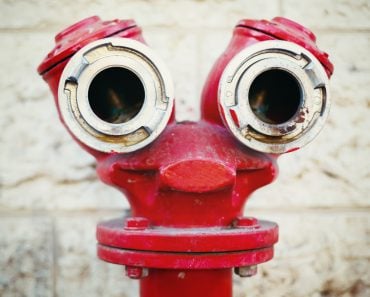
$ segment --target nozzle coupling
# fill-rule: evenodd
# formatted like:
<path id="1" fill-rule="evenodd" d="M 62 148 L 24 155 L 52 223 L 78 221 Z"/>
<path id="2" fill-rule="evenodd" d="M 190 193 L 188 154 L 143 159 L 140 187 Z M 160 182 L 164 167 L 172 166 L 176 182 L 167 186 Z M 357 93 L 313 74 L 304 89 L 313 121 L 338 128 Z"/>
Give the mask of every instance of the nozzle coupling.
<path id="1" fill-rule="evenodd" d="M 58 103 L 63 121 L 67 127 L 78 140 L 89 147 L 102 152 L 119 152 L 123 153 L 137 150 L 151 143 L 165 128 L 173 111 L 173 85 L 167 69 L 162 62 L 149 47 L 138 41 L 125 38 L 106 38 L 88 44 L 76 53 L 67 64 L 60 79 L 58 93 Z"/>
<path id="2" fill-rule="evenodd" d="M 301 46 L 291 42 L 277 40 L 257 43 L 243 50 L 229 62 L 221 78 L 219 88 L 219 106 L 224 123 L 239 141 L 251 148 L 262 152 L 279 154 L 291 151 L 299 148 L 311 141 L 323 127 L 329 111 L 330 101 L 328 86 L 328 78 L 324 68 L 315 56 Z"/>

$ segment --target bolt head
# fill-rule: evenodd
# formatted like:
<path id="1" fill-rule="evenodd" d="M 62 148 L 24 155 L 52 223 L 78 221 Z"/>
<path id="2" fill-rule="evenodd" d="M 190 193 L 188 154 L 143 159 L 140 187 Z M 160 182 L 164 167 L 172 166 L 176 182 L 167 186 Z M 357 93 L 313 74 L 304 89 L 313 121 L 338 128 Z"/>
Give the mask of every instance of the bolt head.
<path id="1" fill-rule="evenodd" d="M 253 276 L 257 274 L 257 265 L 252 265 L 250 266 L 236 267 L 234 271 L 235 273 L 241 277 L 249 277 Z"/>
<path id="2" fill-rule="evenodd" d="M 241 216 L 239 217 L 238 217 L 234 220 L 232 225 L 237 228 L 242 228 L 249 227 L 258 228 L 259 226 L 258 220 L 256 218 L 252 217 L 245 217 Z"/>
<path id="3" fill-rule="evenodd" d="M 126 219 L 124 228 L 127 230 L 144 230 L 148 228 L 149 226 L 149 220 L 145 218 L 141 217 L 131 217 Z"/>
<path id="4" fill-rule="evenodd" d="M 126 266 L 126 276 L 127 276 L 132 279 L 140 279 L 145 277 L 148 276 L 148 270 L 147 268 L 132 266 Z"/>

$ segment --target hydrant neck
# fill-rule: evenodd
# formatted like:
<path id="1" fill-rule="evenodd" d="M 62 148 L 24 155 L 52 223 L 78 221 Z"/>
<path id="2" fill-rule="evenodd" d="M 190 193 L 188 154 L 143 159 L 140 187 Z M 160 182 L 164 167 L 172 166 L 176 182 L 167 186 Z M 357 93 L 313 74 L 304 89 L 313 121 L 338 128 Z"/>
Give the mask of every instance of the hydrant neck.
<path id="1" fill-rule="evenodd" d="M 178 270 L 156 269 L 150 269 L 148 276 L 140 280 L 140 297 L 174 297 L 174 292 L 176 292 L 176 297 L 204 296 L 211 297 L 230 297 L 232 294 L 232 271 L 229 267 L 225 269 L 203 270 Z"/>

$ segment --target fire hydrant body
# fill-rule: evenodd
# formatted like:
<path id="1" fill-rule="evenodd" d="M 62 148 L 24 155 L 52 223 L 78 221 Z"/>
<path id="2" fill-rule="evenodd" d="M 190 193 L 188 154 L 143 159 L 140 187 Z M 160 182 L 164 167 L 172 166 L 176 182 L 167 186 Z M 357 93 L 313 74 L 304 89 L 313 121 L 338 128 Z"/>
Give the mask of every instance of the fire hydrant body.
<path id="1" fill-rule="evenodd" d="M 131 216 L 100 223 L 97 227 L 98 257 L 105 261 L 126 266 L 126 274 L 131 278 L 140 280 L 140 293 L 142 297 L 186 297 L 193 296 L 230 297 L 232 293 L 232 269 L 241 276 L 255 275 L 257 265 L 273 258 L 273 247 L 278 239 L 278 226 L 274 223 L 243 216 L 245 202 L 253 191 L 273 181 L 277 174 L 276 158 L 279 154 L 297 149 L 316 135 L 327 115 L 329 99 L 327 81 L 333 70 L 327 55 L 316 48 L 314 35 L 307 29 L 287 19 L 277 18 L 271 21 L 241 21 L 235 29 L 231 42 L 212 70 L 203 90 L 201 106 L 202 118 L 199 122 L 174 122 L 173 92 L 168 72 L 161 61 L 147 47 L 135 22 L 117 20 L 105 22 L 93 16 L 68 28 L 56 36 L 56 47 L 45 59 L 38 70 L 52 90 L 61 120 L 78 143 L 96 158 L 98 175 L 104 182 L 121 190 L 130 202 Z M 275 96 L 282 97 L 279 105 Z"/>

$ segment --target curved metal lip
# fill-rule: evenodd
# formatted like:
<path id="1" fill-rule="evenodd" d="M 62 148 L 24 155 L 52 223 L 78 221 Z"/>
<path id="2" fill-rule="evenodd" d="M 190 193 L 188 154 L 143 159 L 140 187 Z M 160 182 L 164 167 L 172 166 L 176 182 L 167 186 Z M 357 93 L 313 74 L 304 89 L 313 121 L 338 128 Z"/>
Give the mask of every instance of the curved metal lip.
<path id="1" fill-rule="evenodd" d="M 254 20 L 246 19 L 242 20 L 237 24 L 236 28 L 241 28 L 254 31 L 271 37 L 277 40 L 283 40 L 298 44 L 310 52 L 318 59 L 325 69 L 326 72 L 329 77 L 333 74 L 334 68 L 333 64 L 330 61 L 327 53 L 319 49 L 316 43 L 316 36 L 311 30 L 289 19 L 282 17 L 274 17 L 271 21 L 263 20 Z"/>
<path id="2" fill-rule="evenodd" d="M 299 45 L 285 41 L 264 41 L 249 47 L 237 54 L 226 67 L 220 80 L 218 97 L 219 109 L 225 125 L 241 143 L 255 150 L 268 153 L 279 154 L 294 150 L 303 146 L 312 140 L 322 128 L 328 115 L 330 103 L 329 84 L 325 70 L 318 60 L 309 52 Z M 250 86 L 255 78 L 262 73 L 271 69 L 277 69 L 288 72 L 296 79 L 301 89 L 302 96 L 300 107 L 292 118 L 284 123 L 276 124 L 270 124 L 263 121 L 254 114 L 249 104 L 248 96 Z"/>
<path id="3" fill-rule="evenodd" d="M 172 113 L 174 102 L 174 90 L 172 81 L 167 68 L 159 57 L 147 46 L 135 40 L 123 38 L 106 38 L 91 43 L 81 49 L 73 56 L 64 69 L 59 83 L 58 96 L 58 104 L 64 123 L 73 135 L 85 145 L 98 151 L 124 153 L 135 151 L 147 145 L 156 139 L 166 127 Z M 145 99 L 141 110 L 130 120 L 124 123 L 118 124 L 106 122 L 97 117 L 89 105 L 88 96 L 88 89 L 94 77 L 103 70 L 112 67 L 122 67 L 135 73 L 141 81 L 145 90 Z"/>
<path id="4" fill-rule="evenodd" d="M 137 26 L 136 22 L 132 19 L 122 20 L 103 21 L 97 16 L 93 16 L 82 20 L 64 29 L 55 36 L 55 47 L 51 50 L 38 67 L 37 70 L 40 75 L 44 75 L 59 64 L 69 59 L 83 46 L 94 40 L 104 37 L 105 38 L 112 37 L 118 34 L 126 36 L 132 36 L 132 34 L 139 33 L 141 32 L 141 28 Z M 95 29 L 90 30 L 91 26 Z"/>

